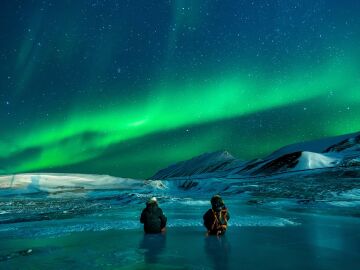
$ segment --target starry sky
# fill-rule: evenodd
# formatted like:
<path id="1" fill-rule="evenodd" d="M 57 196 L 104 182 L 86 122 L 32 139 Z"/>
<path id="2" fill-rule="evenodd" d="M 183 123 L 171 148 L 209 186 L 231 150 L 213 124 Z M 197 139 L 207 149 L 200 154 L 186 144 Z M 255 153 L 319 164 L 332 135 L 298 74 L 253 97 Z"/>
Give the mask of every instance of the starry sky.
<path id="1" fill-rule="evenodd" d="M 91 0 L 65 1 L 6 0 L 1 2 L 0 21 L 0 174 L 27 172 L 55 172 L 94 173 L 139 178 L 149 177 L 158 170 L 171 164 L 203 153 L 226 149 L 238 158 L 245 160 L 262 157 L 287 144 L 360 131 L 360 0 L 336 0 L 173 0 L 163 1 Z"/>

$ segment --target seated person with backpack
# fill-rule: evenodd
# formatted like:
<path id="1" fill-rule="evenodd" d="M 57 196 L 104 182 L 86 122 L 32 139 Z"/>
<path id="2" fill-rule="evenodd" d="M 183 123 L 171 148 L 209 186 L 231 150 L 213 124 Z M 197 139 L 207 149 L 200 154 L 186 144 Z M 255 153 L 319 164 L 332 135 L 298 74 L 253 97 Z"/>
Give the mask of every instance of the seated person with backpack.
<path id="1" fill-rule="evenodd" d="M 165 231 L 165 227 L 166 225 L 167 219 L 163 213 L 162 208 L 158 207 L 157 200 L 154 196 L 147 201 L 146 206 L 143 210 L 140 218 L 140 222 L 144 224 L 144 229 L 145 233 L 160 233 Z"/>
<path id="2" fill-rule="evenodd" d="M 217 235 L 217 236 L 225 234 L 225 232 L 227 228 L 227 223 L 230 218 L 230 215 L 222 199 L 219 195 L 216 195 L 211 198 L 211 202 L 212 208 L 207 211 L 203 216 L 204 224 L 208 231 L 208 235 Z"/>

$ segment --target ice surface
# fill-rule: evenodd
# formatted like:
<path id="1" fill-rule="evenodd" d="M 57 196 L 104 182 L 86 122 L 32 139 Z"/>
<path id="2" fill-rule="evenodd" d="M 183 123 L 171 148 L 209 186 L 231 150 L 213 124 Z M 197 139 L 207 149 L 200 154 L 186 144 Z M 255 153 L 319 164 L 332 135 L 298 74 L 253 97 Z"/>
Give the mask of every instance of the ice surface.
<path id="1" fill-rule="evenodd" d="M 157 269 L 239 269 L 239 265 L 249 269 L 282 269 L 282 262 L 294 269 L 325 269 L 334 269 L 359 263 L 360 254 L 359 241 L 360 222 L 356 215 L 360 208 L 360 185 L 352 170 L 350 175 L 327 174 L 291 174 L 267 178 L 231 179 L 221 178 L 165 180 L 140 180 L 91 175 L 28 174 L 0 177 L 0 269 L 25 269 L 30 264 L 36 269 Z M 209 209 L 211 196 L 217 193 L 221 194 L 231 214 L 227 235 L 219 239 L 205 236 L 205 230 L 202 223 L 202 215 Z M 148 198 L 156 196 L 162 209 L 168 218 L 167 235 L 144 236 L 139 216 Z"/>
<path id="2" fill-rule="evenodd" d="M 338 197 L 344 199 L 356 200 L 360 200 L 360 189 L 352 189 L 348 190 L 339 194 Z"/>

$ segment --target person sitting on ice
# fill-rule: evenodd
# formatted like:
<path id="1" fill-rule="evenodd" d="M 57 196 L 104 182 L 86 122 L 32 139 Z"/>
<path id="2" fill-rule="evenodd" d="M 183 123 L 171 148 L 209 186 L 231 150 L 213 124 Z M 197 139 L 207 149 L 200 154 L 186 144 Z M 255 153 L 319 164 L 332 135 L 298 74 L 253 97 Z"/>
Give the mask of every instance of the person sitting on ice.
<path id="1" fill-rule="evenodd" d="M 151 197 L 146 203 L 146 208 L 143 209 L 140 219 L 140 222 L 144 224 L 144 229 L 145 233 L 160 233 L 165 231 L 165 230 L 167 219 L 162 210 L 158 205 L 156 197 Z"/>
<path id="2" fill-rule="evenodd" d="M 204 222 L 204 226 L 207 228 L 208 234 L 209 235 L 217 235 L 217 236 L 225 234 L 227 227 L 228 220 L 230 219 L 230 215 L 222 199 L 219 195 L 216 195 L 211 198 L 211 202 L 212 208 L 207 211 L 204 215 L 203 218 Z"/>

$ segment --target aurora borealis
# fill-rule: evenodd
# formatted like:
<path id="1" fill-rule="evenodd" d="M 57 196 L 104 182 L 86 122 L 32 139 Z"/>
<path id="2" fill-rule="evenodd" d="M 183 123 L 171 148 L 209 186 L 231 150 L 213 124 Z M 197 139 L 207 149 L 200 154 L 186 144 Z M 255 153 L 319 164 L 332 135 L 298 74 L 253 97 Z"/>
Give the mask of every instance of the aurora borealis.
<path id="1" fill-rule="evenodd" d="M 360 2 L 347 0 L 297 1 L 293 0 L 263 1 L 206 0 L 148 1 L 9 1 L 2 1 L 0 24 L 0 125 L 0 174 L 37 171 L 52 172 L 99 173 L 129 177 L 148 177 L 158 170 L 173 163 L 202 153 L 225 149 L 241 159 L 260 157 L 290 143 L 360 131 Z"/>

